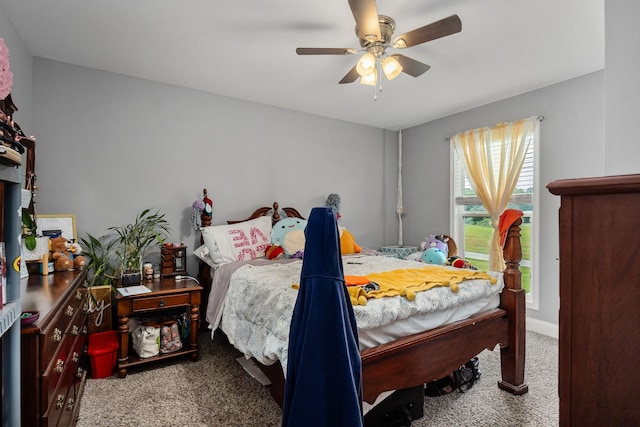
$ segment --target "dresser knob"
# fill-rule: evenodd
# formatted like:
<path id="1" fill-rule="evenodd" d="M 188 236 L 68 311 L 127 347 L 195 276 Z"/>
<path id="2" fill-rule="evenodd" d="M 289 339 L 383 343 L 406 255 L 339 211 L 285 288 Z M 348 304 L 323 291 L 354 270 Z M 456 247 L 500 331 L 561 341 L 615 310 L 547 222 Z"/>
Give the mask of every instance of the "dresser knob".
<path id="1" fill-rule="evenodd" d="M 56 365 L 54 369 L 55 372 L 58 373 L 62 373 L 62 372 L 64 368 L 64 360 L 60 359 L 57 359 L 56 361 Z"/>
<path id="2" fill-rule="evenodd" d="M 77 290 L 75 298 L 78 300 L 81 300 L 83 296 L 83 295 L 82 291 L 78 290 Z"/>
<path id="3" fill-rule="evenodd" d="M 56 400 L 56 409 L 59 409 L 63 407 L 64 403 L 64 398 L 65 396 L 61 394 L 58 394 Z"/>
<path id="4" fill-rule="evenodd" d="M 79 358 L 79 354 L 78 353 L 74 351 L 72 355 L 72 360 L 74 363 L 78 363 Z"/>
<path id="5" fill-rule="evenodd" d="M 79 333 L 79 329 L 77 325 L 73 325 L 72 327 L 71 334 L 72 334 L 77 336 Z"/>
<path id="6" fill-rule="evenodd" d="M 76 372 L 76 376 L 77 378 L 81 378 L 83 376 L 84 370 L 82 367 L 78 367 L 77 371 Z"/>
<path id="7" fill-rule="evenodd" d="M 164 307 L 166 303 L 164 299 L 161 299 L 159 303 L 160 307 Z"/>
<path id="8" fill-rule="evenodd" d="M 75 403 L 74 398 L 73 399 L 72 397 L 68 399 L 67 407 L 67 411 L 69 411 L 73 410 L 74 404 Z"/>
<path id="9" fill-rule="evenodd" d="M 53 338 L 54 342 L 60 342 L 62 338 L 62 332 L 60 329 L 56 328 L 55 327 L 53 334 Z"/>
<path id="10" fill-rule="evenodd" d="M 74 312 L 74 308 L 71 305 L 67 306 L 67 307 L 65 312 L 67 316 L 72 317 Z"/>

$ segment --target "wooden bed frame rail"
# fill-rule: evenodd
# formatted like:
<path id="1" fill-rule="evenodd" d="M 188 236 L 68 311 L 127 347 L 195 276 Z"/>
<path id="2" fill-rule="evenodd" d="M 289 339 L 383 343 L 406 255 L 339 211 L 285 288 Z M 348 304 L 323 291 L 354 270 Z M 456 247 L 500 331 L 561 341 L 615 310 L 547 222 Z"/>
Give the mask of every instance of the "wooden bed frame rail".
<path id="1" fill-rule="evenodd" d="M 500 295 L 500 307 L 464 320 L 405 337 L 362 351 L 363 399 L 372 404 L 380 393 L 390 390 L 398 390 L 421 385 L 448 375 L 485 349 L 493 349 L 500 344 L 501 360 L 501 378 L 498 382 L 498 387 L 515 395 L 522 395 L 529 390 L 524 381 L 526 318 L 525 291 L 521 285 L 521 274 L 519 267 L 522 257 L 520 226 L 523 221 L 519 218 L 509 227 L 503 251 L 506 268 L 504 272 L 505 287 Z M 255 361 L 271 381 L 270 393 L 281 407 L 284 399 L 285 380 L 280 362 L 266 367 Z M 275 224 L 280 218 L 277 201 L 273 206 L 260 208 L 253 212 L 246 220 L 262 216 L 273 210 L 272 220 Z M 200 262 L 200 282 L 210 280 L 209 266 Z M 302 217 L 295 208 L 283 208 L 287 216 Z M 203 218 L 203 226 L 210 226 L 210 218 Z M 232 223 L 241 221 L 228 221 Z"/>

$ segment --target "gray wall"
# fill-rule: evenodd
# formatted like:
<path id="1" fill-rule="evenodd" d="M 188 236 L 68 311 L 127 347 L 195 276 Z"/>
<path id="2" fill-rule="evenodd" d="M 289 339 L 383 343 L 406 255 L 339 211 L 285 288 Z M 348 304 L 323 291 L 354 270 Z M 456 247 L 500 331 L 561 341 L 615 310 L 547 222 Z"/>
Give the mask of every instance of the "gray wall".
<path id="1" fill-rule="evenodd" d="M 638 132 L 635 128 L 640 114 L 640 78 L 638 78 L 638 70 L 640 66 L 640 50 L 637 45 L 640 38 L 640 27 L 637 22 L 640 15 L 640 2 L 633 0 L 605 1 L 605 26 L 606 30 L 605 47 L 605 110 L 606 138 L 605 165 L 606 175 L 614 175 L 636 173 L 640 173 Z"/>
<path id="2" fill-rule="evenodd" d="M 443 139 L 465 130 L 536 115 L 544 115 L 540 130 L 539 175 L 539 223 L 540 237 L 539 262 L 539 311 L 528 310 L 529 317 L 556 324 L 559 305 L 558 270 L 558 217 L 559 199 L 548 192 L 544 187 L 548 183 L 557 179 L 591 176 L 600 176 L 604 174 L 604 72 L 601 71 L 418 126 L 403 131 L 404 187 L 404 203 L 407 213 L 403 220 L 406 244 L 416 245 L 428 234 L 449 233 L 450 228 L 449 197 L 450 146 Z"/>
<path id="3" fill-rule="evenodd" d="M 292 205 L 307 215 L 313 206 L 323 205 L 329 192 L 341 195 L 341 224 L 350 229 L 361 245 L 378 248 L 383 242 L 383 229 L 380 224 L 385 193 L 386 149 L 388 133 L 379 129 L 243 101 L 82 67 L 36 58 L 33 76 L 35 130 L 39 143 L 37 148 L 39 185 L 38 204 L 40 213 L 75 213 L 79 233 L 102 234 L 108 226 L 124 224 L 133 220 L 137 212 L 148 207 L 162 209 L 172 225 L 174 242 L 183 241 L 193 249 L 199 238 L 190 225 L 192 203 L 201 196 L 205 187 L 214 201 L 214 224 L 245 217 L 255 208 L 278 201 L 282 207 Z M 195 273 L 195 260 L 191 260 L 190 271 Z"/>

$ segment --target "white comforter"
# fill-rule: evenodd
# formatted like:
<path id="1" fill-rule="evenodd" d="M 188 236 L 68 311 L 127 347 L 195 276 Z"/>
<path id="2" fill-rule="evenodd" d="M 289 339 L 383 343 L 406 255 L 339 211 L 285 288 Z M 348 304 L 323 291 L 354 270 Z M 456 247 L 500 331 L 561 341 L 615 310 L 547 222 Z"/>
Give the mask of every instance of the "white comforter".
<path id="1" fill-rule="evenodd" d="M 219 304 L 221 311 L 220 327 L 228 337 L 231 343 L 248 357 L 254 357 L 263 364 L 268 365 L 280 360 L 284 370 L 287 363 L 288 338 L 291 318 L 298 292 L 291 285 L 299 283 L 302 261 L 296 261 L 284 264 L 251 265 L 235 266 L 223 303 Z M 449 287 L 437 287 L 427 291 L 418 292 L 414 301 L 410 301 L 403 297 L 388 297 L 368 300 L 366 306 L 353 307 L 359 331 L 378 328 L 409 317 L 447 310 L 457 305 L 497 295 L 504 286 L 502 273 L 489 272 L 499 280 L 493 285 L 486 280 L 474 280 L 461 282 L 459 292 L 453 293 Z M 345 256 L 343 262 L 345 275 L 364 275 L 368 273 L 388 271 L 403 268 L 413 268 L 424 266 L 413 261 L 401 260 L 384 256 Z M 207 315 L 208 319 L 220 318 L 220 313 L 214 313 L 209 309 Z M 225 289 L 218 289 L 218 299 Z M 217 290 L 214 283 L 212 294 Z M 218 284 L 217 288 L 226 288 Z"/>

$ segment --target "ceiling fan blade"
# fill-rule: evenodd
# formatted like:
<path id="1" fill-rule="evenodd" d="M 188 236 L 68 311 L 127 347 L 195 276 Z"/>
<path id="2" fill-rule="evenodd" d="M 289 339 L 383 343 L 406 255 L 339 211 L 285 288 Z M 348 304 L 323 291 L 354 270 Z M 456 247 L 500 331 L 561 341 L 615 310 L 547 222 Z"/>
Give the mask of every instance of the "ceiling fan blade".
<path id="1" fill-rule="evenodd" d="M 455 14 L 448 17 L 424 26 L 403 34 L 395 38 L 392 44 L 393 47 L 398 48 L 407 48 L 456 33 L 460 32 L 462 28 L 461 19 Z"/>
<path id="2" fill-rule="evenodd" d="M 403 68 L 403 72 L 412 76 L 417 77 L 428 71 L 431 67 L 428 65 L 408 57 L 400 54 L 395 54 L 391 56 L 398 60 Z"/>
<path id="3" fill-rule="evenodd" d="M 341 55 L 354 54 L 358 52 L 355 49 L 349 48 L 297 48 L 295 52 L 299 55 Z"/>
<path id="4" fill-rule="evenodd" d="M 354 66 L 339 82 L 339 84 L 352 83 L 358 79 L 359 75 L 356 69 L 357 66 Z"/>
<path id="5" fill-rule="evenodd" d="M 377 9 L 375 0 L 349 0 L 349 3 L 356 22 L 357 33 L 358 37 L 365 40 L 374 41 L 381 39 L 380 27 Z"/>

